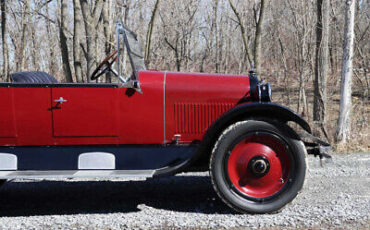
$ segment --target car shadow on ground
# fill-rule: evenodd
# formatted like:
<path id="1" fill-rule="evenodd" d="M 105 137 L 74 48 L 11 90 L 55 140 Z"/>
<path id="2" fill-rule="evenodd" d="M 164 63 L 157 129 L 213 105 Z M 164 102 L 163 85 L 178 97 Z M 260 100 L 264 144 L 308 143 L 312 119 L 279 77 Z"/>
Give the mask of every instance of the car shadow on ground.
<path id="1" fill-rule="evenodd" d="M 139 212 L 142 204 L 153 208 L 173 211 L 212 214 L 218 213 L 223 214 L 233 213 L 217 196 L 212 187 L 210 178 L 206 176 L 178 176 L 165 178 L 153 179 L 145 181 L 129 181 L 125 182 L 115 181 L 42 181 L 20 182 L 7 182 L 0 190 L 0 217 L 6 217 L 25 216 L 48 215 L 89 214 L 122 213 Z"/>

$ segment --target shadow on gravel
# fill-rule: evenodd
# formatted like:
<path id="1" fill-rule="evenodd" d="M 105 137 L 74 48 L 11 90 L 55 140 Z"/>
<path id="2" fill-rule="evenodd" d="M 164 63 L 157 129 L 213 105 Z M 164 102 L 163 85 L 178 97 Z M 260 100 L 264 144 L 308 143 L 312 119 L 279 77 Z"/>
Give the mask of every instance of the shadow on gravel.
<path id="1" fill-rule="evenodd" d="M 201 176 L 178 176 L 144 181 L 118 182 L 112 181 L 51 181 L 29 182 L 8 182 L 0 190 L 0 217 L 47 215 L 84 214 L 125 213 L 140 211 L 141 204 L 158 209 L 183 212 L 191 212 L 211 214 L 218 213 L 227 214 L 232 212 L 217 196 L 212 187 L 211 182 L 209 177 Z"/>

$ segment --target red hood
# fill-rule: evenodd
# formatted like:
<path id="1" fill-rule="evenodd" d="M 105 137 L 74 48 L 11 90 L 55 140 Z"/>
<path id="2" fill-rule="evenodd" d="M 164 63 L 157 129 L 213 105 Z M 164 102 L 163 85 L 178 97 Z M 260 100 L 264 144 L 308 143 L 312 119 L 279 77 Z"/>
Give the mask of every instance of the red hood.
<path id="1" fill-rule="evenodd" d="M 180 73 L 164 72 L 165 81 L 166 127 L 166 137 L 167 141 L 173 141 L 176 135 L 181 135 L 181 141 L 186 142 L 192 140 L 200 140 L 207 129 L 218 117 L 235 106 L 242 101 L 245 101 L 250 95 L 250 78 L 246 76 L 211 74 L 189 73 Z"/>

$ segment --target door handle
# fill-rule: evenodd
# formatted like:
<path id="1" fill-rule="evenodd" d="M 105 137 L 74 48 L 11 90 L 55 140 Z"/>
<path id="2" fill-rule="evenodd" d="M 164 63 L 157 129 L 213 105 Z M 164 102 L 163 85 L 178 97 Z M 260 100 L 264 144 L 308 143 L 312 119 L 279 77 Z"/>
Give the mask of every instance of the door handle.
<path id="1" fill-rule="evenodd" d="M 55 100 L 53 101 L 59 104 L 62 104 L 68 101 L 66 100 L 62 97 L 59 97 L 61 98 Z"/>

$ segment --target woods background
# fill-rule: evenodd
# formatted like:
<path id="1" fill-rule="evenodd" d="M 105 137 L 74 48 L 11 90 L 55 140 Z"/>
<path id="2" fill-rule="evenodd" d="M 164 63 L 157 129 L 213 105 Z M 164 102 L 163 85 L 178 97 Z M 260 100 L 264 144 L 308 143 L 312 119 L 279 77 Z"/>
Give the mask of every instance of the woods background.
<path id="1" fill-rule="evenodd" d="M 253 61 L 260 77 L 273 84 L 273 102 L 284 104 L 298 112 L 313 125 L 316 134 L 327 139 L 332 143 L 345 139 L 345 144 L 335 146 L 338 151 L 356 150 L 361 151 L 369 151 L 369 68 L 369 30 L 370 20 L 369 1 L 363 0 L 338 1 L 334 0 L 213 0 L 95 0 L 21 0 L 17 1 L 1 0 L 1 36 L 0 81 L 9 81 L 9 73 L 21 71 L 46 71 L 62 82 L 88 82 L 88 76 L 102 59 L 113 51 L 115 42 L 115 23 L 120 20 L 128 27 L 137 33 L 143 47 L 147 68 L 173 71 L 247 74 Z M 350 87 L 351 115 L 348 121 L 348 136 L 338 138 L 341 81 L 344 71 L 346 41 L 350 17 L 350 4 L 354 4 L 354 44 L 350 47 L 354 50 L 353 67 L 353 85 L 350 80 L 345 87 Z M 105 81 L 117 81 L 106 76 Z"/>

